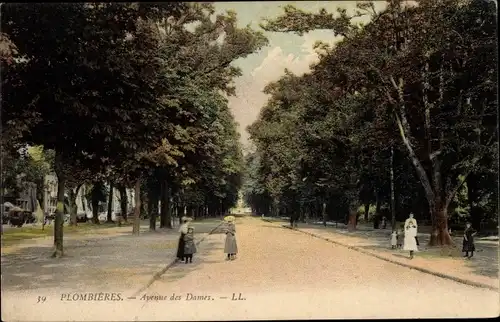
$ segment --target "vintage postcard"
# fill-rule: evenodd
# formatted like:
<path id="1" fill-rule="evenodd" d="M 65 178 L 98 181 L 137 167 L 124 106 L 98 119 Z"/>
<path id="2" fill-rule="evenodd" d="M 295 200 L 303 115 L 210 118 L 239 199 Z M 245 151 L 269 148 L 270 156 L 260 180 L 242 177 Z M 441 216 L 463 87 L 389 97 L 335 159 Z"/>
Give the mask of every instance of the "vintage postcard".
<path id="1" fill-rule="evenodd" d="M 1 104 L 1 312 L 3 321 L 169 321 L 420 318 L 468 318 L 500 316 L 498 215 L 499 193 L 497 3 L 491 0 L 381 1 L 123 2 L 0 4 Z"/>

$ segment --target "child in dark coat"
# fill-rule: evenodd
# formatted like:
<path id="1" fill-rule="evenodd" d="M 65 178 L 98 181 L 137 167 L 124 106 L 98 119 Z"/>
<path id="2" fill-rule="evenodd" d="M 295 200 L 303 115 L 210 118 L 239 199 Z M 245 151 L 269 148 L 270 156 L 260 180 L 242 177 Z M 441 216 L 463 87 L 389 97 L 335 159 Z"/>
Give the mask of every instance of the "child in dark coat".
<path id="1" fill-rule="evenodd" d="M 467 222 L 469 223 L 466 223 L 466 228 L 464 232 L 463 241 L 463 247 L 462 252 L 464 252 L 466 257 L 469 259 L 473 257 L 473 254 L 475 250 L 474 240 L 473 239 L 477 232 L 472 228 L 471 223 Z M 469 257 L 469 253 L 470 251 L 470 255 Z"/>
<path id="2" fill-rule="evenodd" d="M 194 228 L 189 226 L 187 232 L 184 237 L 184 249 L 185 263 L 192 263 L 193 254 L 197 252 L 196 247 L 194 240 Z"/>
<path id="3" fill-rule="evenodd" d="M 404 235 L 404 231 L 401 227 L 397 232 L 397 248 L 400 249 L 403 247 Z"/>

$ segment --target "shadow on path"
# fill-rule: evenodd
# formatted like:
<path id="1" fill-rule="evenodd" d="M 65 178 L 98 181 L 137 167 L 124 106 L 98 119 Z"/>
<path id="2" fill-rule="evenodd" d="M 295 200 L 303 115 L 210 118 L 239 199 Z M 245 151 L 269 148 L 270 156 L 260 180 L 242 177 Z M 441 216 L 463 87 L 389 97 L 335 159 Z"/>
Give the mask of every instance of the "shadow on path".
<path id="1" fill-rule="evenodd" d="M 158 278 L 157 283 L 162 284 L 181 280 L 185 278 L 189 278 L 189 275 L 199 270 L 203 269 L 204 266 L 223 262 L 225 261 L 225 256 L 223 252 L 224 246 L 220 239 L 212 239 L 210 240 L 206 240 L 198 246 L 197 253 L 194 255 L 192 263 L 185 264 L 184 262 L 178 262 Z M 215 254 L 220 253 L 220 260 L 213 260 Z"/>
<path id="2" fill-rule="evenodd" d="M 177 229 L 159 229 L 152 232 L 144 231 L 138 236 L 134 236 L 129 233 L 116 236 L 96 239 L 90 237 L 86 239 L 65 241 L 65 257 L 57 259 L 51 258 L 52 248 L 52 240 L 40 245 L 28 246 L 10 254 L 2 254 L 2 289 L 9 290 L 17 290 L 68 287 L 76 290 L 95 289 L 109 290 L 110 288 L 123 290 L 136 289 L 146 283 L 155 274 L 162 269 L 175 258 L 179 237 Z M 195 222 L 195 238 L 199 240 L 219 224 L 211 223 Z M 218 229 L 215 233 L 223 233 Z"/>
<path id="3" fill-rule="evenodd" d="M 345 236 L 356 237 L 361 239 L 352 245 L 364 249 L 382 251 L 391 253 L 397 257 L 408 258 L 409 253 L 400 249 L 392 250 L 390 244 L 390 230 L 369 231 L 369 230 L 349 232 L 347 230 L 308 224 L 299 224 L 299 229 L 306 228 L 314 232 L 332 232 L 332 240 Z M 493 243 L 485 243 L 477 242 L 475 255 L 471 260 L 463 259 L 467 267 L 471 269 L 474 274 L 494 278 L 498 278 L 499 271 L 498 260 L 498 255 L 499 247 Z M 428 247 L 429 238 L 429 234 L 419 234 L 419 243 L 420 241 L 419 251 L 415 255 L 416 257 L 421 256 L 429 259 L 438 258 L 449 258 L 462 259 L 461 246 L 462 237 L 453 237 L 456 247 L 451 249 L 443 250 L 437 247 Z"/>

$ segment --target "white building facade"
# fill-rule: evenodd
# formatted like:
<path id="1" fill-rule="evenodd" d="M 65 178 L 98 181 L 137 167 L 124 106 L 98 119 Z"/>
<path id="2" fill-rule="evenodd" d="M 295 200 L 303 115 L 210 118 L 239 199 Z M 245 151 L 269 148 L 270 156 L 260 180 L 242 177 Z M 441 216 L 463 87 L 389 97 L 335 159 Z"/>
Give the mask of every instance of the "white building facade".
<path id="1" fill-rule="evenodd" d="M 57 205 L 57 177 L 55 174 L 46 175 L 44 182 L 44 204 L 43 206 L 44 212 L 50 214 L 55 213 Z M 80 188 L 76 197 L 77 213 L 80 214 L 86 213 L 87 218 L 92 218 L 92 206 L 90 201 L 85 197 L 93 186 L 85 184 Z M 115 220 L 117 214 L 121 214 L 121 203 L 120 205 L 121 197 L 118 189 L 113 188 L 113 197 L 111 201 L 112 206 L 113 220 Z M 133 211 L 135 204 L 134 193 L 134 189 L 126 189 L 127 197 L 127 214 Z M 98 209 L 100 220 L 103 221 L 103 214 L 105 221 L 107 214 L 107 202 L 101 202 Z M 65 198 L 69 196 L 66 190 L 65 192 Z M 110 185 L 106 184 L 108 190 Z"/>

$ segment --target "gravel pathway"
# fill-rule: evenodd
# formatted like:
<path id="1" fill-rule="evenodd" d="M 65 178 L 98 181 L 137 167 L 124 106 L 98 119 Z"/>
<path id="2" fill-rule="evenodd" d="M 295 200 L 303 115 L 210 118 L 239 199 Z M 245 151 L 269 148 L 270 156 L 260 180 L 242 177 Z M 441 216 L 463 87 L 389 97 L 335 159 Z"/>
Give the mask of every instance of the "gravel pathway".
<path id="1" fill-rule="evenodd" d="M 8 294 L 21 299 L 6 306 L 12 320 L 20 317 L 24 320 L 51 321 L 60 320 L 110 321 L 127 320 L 143 321 L 148 320 L 213 320 L 363 318 L 493 317 L 499 314 L 499 293 L 467 286 L 385 262 L 331 243 L 254 218 L 243 218 L 236 221 L 238 247 L 240 252 L 235 261 L 225 261 L 223 250 L 225 236 L 221 234 L 209 235 L 199 246 L 193 264 L 178 264 L 170 269 L 146 290 L 135 299 L 113 302 L 68 302 L 60 300 L 63 288 L 45 290 L 46 304 L 38 304 L 37 311 L 21 310 L 36 302 L 36 294 L 15 292 Z M 123 296 L 129 296 L 137 290 L 124 291 Z M 66 288 L 74 293 L 78 290 Z"/>
<path id="2" fill-rule="evenodd" d="M 212 303 L 204 301 L 196 302 L 201 308 L 194 313 L 191 301 L 180 301 L 176 304 L 186 315 L 173 314 L 180 319 L 212 318 L 224 320 L 234 319 L 358 318 L 379 317 L 464 317 L 497 316 L 499 312 L 499 293 L 467 286 L 385 262 L 321 240 L 253 218 L 244 218 L 237 223 L 237 237 L 240 253 L 236 261 L 224 261 L 223 247 L 224 235 L 216 235 L 207 237 L 215 246 L 199 254 L 197 267 L 178 267 L 168 272 L 145 293 L 149 294 L 182 293 L 204 294 L 216 297 L 242 294 L 246 301 L 217 300 Z M 158 313 L 155 317 L 168 318 Z M 207 311 L 201 311 L 202 304 Z M 159 304 L 151 303 L 152 308 Z M 214 310 L 223 306 L 223 310 Z"/>
<path id="3" fill-rule="evenodd" d="M 453 236 L 454 241 L 458 248 L 452 252 L 454 257 L 444 256 L 439 256 L 439 251 L 434 248 L 428 248 L 429 233 L 419 233 L 420 248 L 417 261 L 412 262 L 422 261 L 422 258 L 428 259 L 430 267 L 444 273 L 452 273 L 458 277 L 468 279 L 474 282 L 484 283 L 495 287 L 499 287 L 499 245 L 498 240 L 475 238 L 476 250 L 473 260 L 463 260 L 461 251 L 462 236 Z M 400 250 L 391 250 L 390 245 L 390 229 L 378 229 L 376 230 L 365 225 L 360 225 L 355 232 L 349 232 L 343 225 L 338 228 L 332 227 L 324 227 L 323 225 L 299 223 L 298 229 L 310 233 L 331 238 L 340 243 L 361 248 L 371 252 L 387 255 L 392 259 L 404 259 L 408 256 L 407 252 Z M 274 222 L 289 226 L 287 222 L 280 220 Z M 270 218 L 268 220 L 274 220 Z"/>

